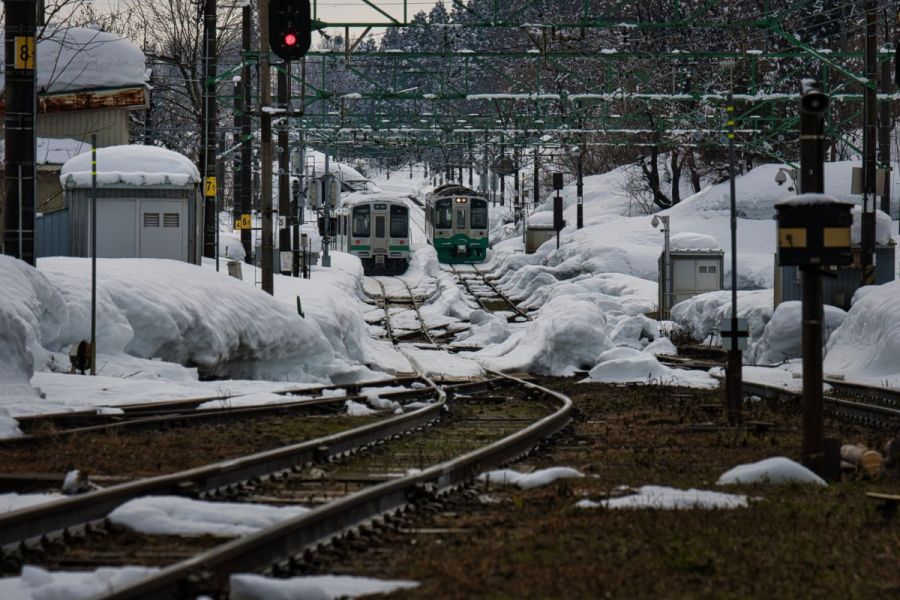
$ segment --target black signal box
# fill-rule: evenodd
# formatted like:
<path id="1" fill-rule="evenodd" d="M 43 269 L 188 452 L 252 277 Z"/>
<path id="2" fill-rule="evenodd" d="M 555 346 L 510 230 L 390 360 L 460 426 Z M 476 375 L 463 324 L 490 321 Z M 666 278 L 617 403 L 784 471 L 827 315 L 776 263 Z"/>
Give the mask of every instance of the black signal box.
<path id="1" fill-rule="evenodd" d="M 311 43 L 311 14 L 309 0 L 269 0 L 268 6 L 269 30 L 269 44 L 272 51 L 281 58 L 287 61 L 298 59 L 304 56 L 309 50 Z"/>
<path id="2" fill-rule="evenodd" d="M 851 210 L 852 204 L 838 201 L 820 194 L 807 194 L 776 204 L 778 232 L 778 258 L 780 266 L 845 266 L 853 263 L 851 236 L 851 227 L 853 220 Z"/>

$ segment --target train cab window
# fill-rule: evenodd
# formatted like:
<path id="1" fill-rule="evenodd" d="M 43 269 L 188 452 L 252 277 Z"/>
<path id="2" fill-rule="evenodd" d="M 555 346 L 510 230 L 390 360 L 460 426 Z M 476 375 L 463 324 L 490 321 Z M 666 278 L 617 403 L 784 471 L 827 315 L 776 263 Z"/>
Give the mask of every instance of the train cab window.
<path id="1" fill-rule="evenodd" d="M 408 227 L 407 208 L 400 206 L 391 206 L 390 213 L 390 234 L 392 238 L 406 238 L 408 235 Z"/>
<path id="2" fill-rule="evenodd" d="M 375 219 L 375 238 L 385 238 L 385 217 L 381 215 L 377 215 Z"/>
<path id="3" fill-rule="evenodd" d="M 464 229 L 467 227 L 466 222 L 466 207 L 458 207 L 456 213 L 456 223 L 455 225 L 457 229 Z"/>
<path id="4" fill-rule="evenodd" d="M 353 208 L 352 231 L 352 235 L 355 237 L 368 237 L 370 234 L 370 206 L 358 206 Z"/>
<path id="5" fill-rule="evenodd" d="M 471 229 L 487 229 L 488 225 L 488 213 L 487 202 L 483 200 L 473 199 L 471 202 Z"/>
<path id="6" fill-rule="evenodd" d="M 436 228 L 441 229 L 452 229 L 452 216 L 451 199 L 444 199 L 436 202 L 435 208 L 436 210 Z"/>

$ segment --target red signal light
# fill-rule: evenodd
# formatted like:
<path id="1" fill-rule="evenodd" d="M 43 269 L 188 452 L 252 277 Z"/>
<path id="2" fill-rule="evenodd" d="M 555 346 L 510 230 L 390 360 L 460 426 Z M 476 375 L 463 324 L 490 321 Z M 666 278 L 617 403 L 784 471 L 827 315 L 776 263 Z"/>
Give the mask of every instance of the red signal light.
<path id="1" fill-rule="evenodd" d="M 286 46 L 292 46 L 296 45 L 297 41 L 297 36 L 292 33 L 287 33 L 284 37 L 284 42 Z"/>

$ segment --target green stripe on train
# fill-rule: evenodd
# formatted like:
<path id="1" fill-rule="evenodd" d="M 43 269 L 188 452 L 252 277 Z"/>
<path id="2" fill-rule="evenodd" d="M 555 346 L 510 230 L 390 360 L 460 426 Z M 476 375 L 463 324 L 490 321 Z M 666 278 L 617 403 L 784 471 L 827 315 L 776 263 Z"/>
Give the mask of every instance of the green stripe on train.
<path id="1" fill-rule="evenodd" d="M 349 248 L 350 251 L 366 251 L 370 250 L 370 246 L 368 245 L 350 245 Z"/>
<path id="2" fill-rule="evenodd" d="M 391 251 L 407 251 L 407 253 L 410 249 L 408 245 L 397 245 L 395 246 L 390 246 L 389 249 Z"/>

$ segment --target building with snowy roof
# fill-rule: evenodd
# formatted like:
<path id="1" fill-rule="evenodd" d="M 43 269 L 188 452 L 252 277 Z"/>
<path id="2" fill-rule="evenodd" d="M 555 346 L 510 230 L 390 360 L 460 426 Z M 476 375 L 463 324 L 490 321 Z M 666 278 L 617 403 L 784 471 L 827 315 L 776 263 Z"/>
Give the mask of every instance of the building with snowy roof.
<path id="1" fill-rule="evenodd" d="M 97 256 L 107 258 L 165 258 L 199 264 L 202 253 L 202 204 L 200 196 L 200 175 L 196 165 L 180 153 L 154 146 L 124 145 L 97 149 Z M 90 215 L 92 196 L 91 151 L 75 156 L 63 165 L 59 179 L 65 190 L 66 222 L 63 227 L 68 235 L 67 247 L 58 249 L 49 255 L 90 256 Z"/>
<path id="2" fill-rule="evenodd" d="M 724 253 L 715 237 L 706 234 L 685 232 L 671 236 L 668 256 L 665 249 L 659 258 L 659 310 L 660 318 L 668 318 L 672 307 L 678 303 L 700 294 L 724 289 Z"/>
<path id="3" fill-rule="evenodd" d="M 36 85 L 37 89 L 37 168 L 36 209 L 39 214 L 63 209 L 63 190 L 59 183 L 60 167 L 70 158 L 90 148 L 92 134 L 96 134 L 98 147 L 129 144 L 129 114 L 136 110 L 145 110 L 150 106 L 144 53 L 130 41 L 111 33 L 85 27 L 60 27 L 55 29 L 50 25 L 37 45 Z M 5 78 L 0 71 L 0 95 L 5 89 Z M 0 215 L 3 207 L 3 190 L 0 188 Z M 5 112 L 5 102 L 0 99 L 0 113 Z M 4 138 L 0 118 L 0 142 Z M 0 57 L 5 46 L 0 42 Z M 0 232 L 4 219 L 0 218 Z"/>

